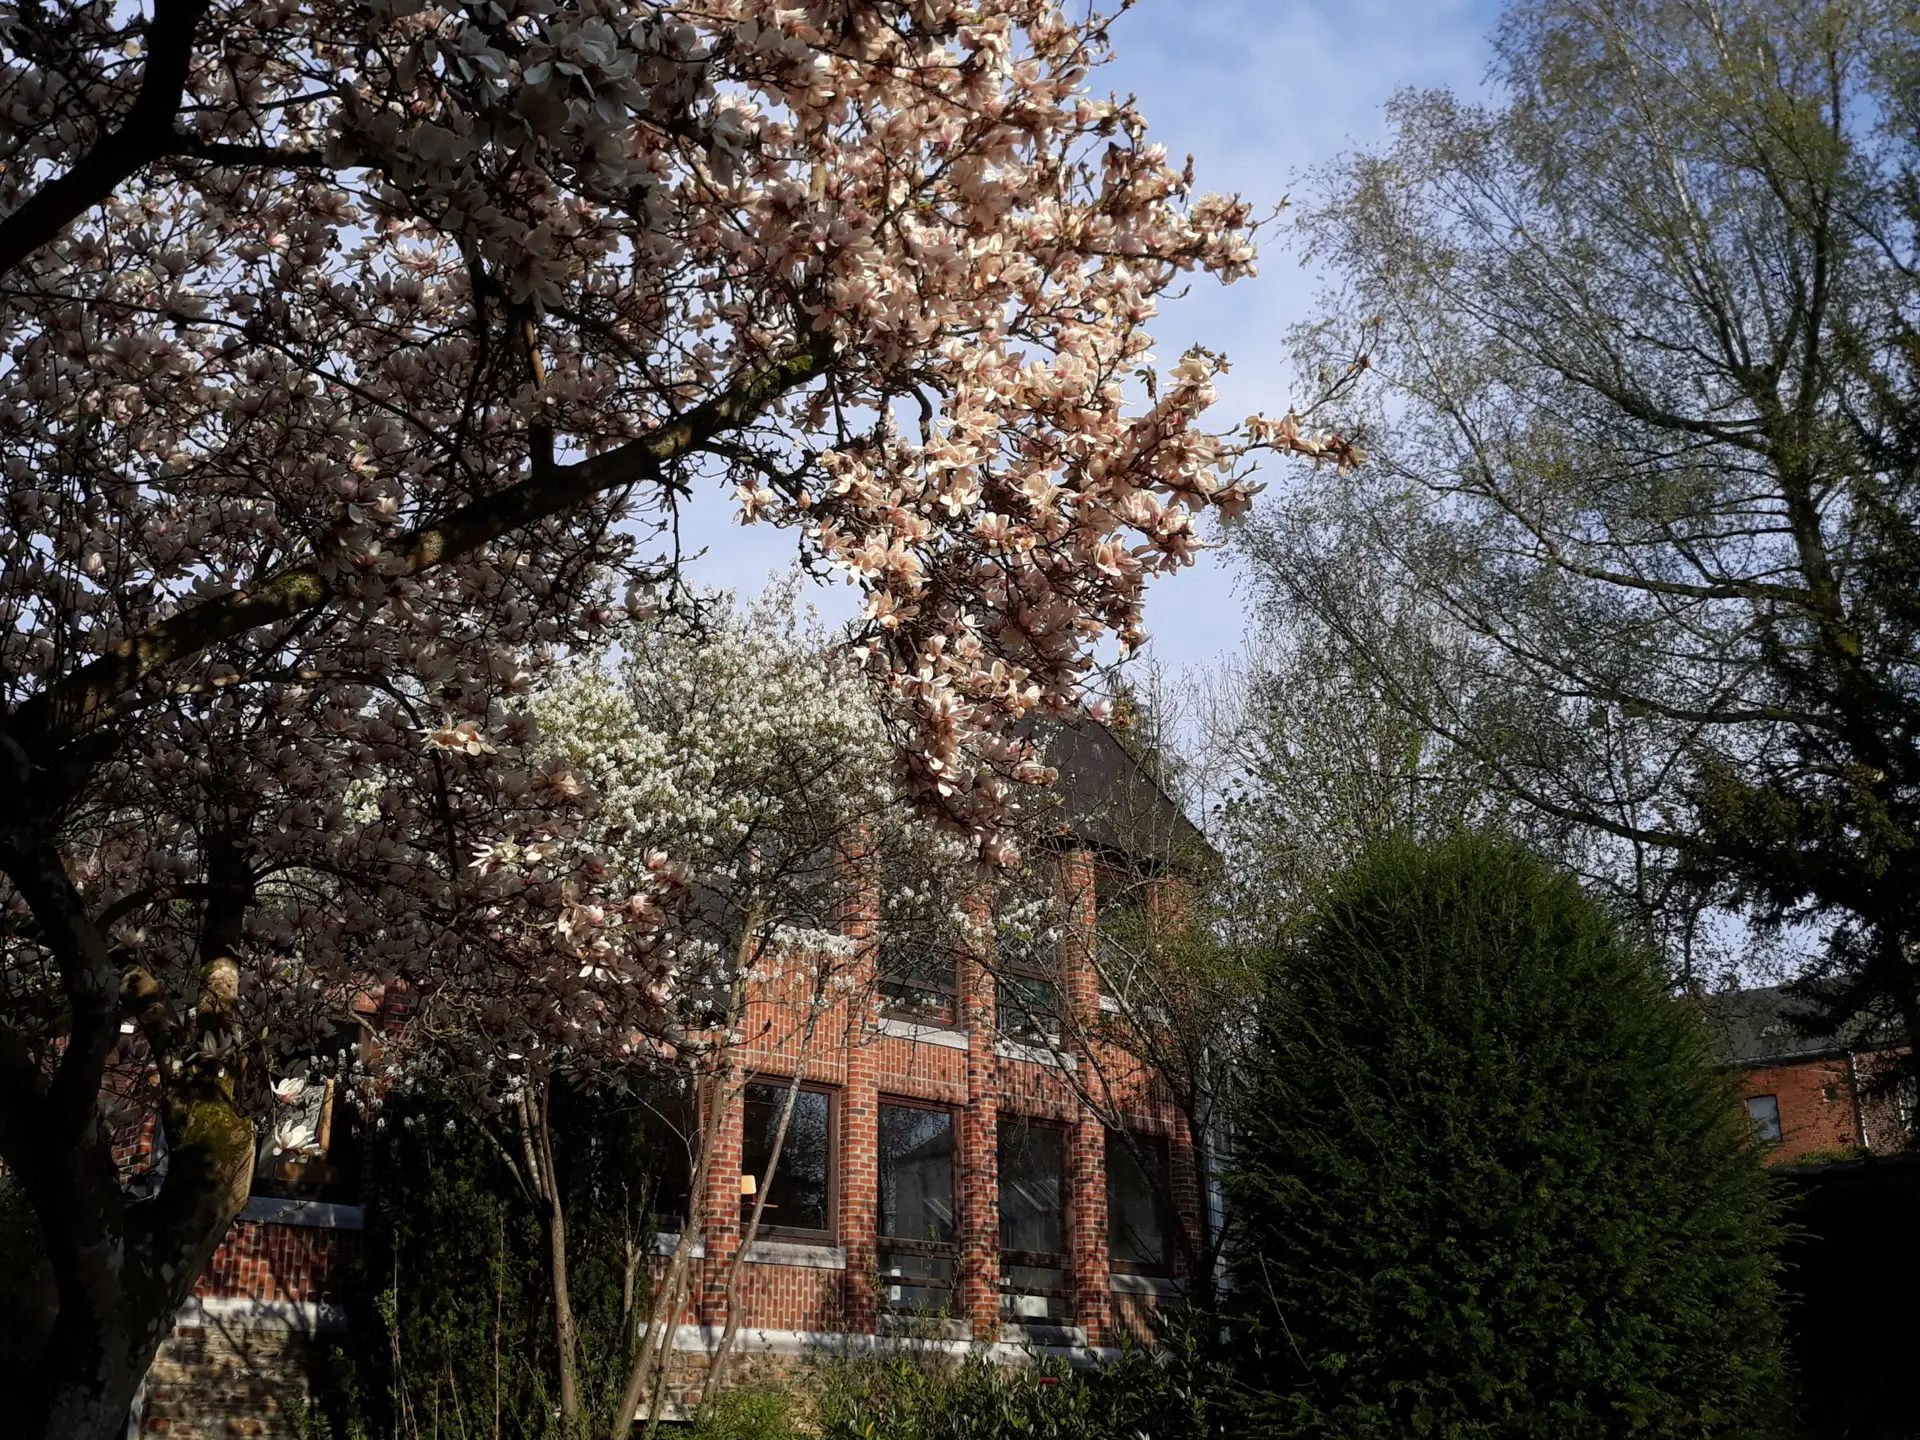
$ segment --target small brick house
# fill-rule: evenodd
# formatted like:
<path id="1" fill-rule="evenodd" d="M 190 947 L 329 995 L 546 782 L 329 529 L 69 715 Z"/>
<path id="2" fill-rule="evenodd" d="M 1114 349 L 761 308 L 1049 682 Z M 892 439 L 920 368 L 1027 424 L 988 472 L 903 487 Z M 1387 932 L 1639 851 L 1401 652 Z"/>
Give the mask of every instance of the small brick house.
<path id="1" fill-rule="evenodd" d="M 1876 1084 L 1892 1060 L 1906 1052 L 1904 1043 L 1884 1026 L 1860 1025 L 1834 1036 L 1809 1035 L 1805 1005 L 1781 988 L 1771 986 L 1705 996 L 1701 1003 L 1726 1071 L 1735 1081 L 1756 1139 L 1765 1149 L 1766 1164 L 1807 1163 L 1894 1152 L 1905 1147 L 1914 1116 L 1910 1089 Z"/>
<path id="2" fill-rule="evenodd" d="M 1078 1054 L 1060 1019 L 1114 1009 L 1094 961 L 1111 893 L 1178 896 L 1178 881 L 1134 837 L 1174 837 L 1186 854 L 1205 849 L 1189 822 L 1101 726 L 1062 731 L 1051 754 L 1062 775 L 1057 863 L 1065 937 L 1045 974 L 1020 975 L 964 957 L 933 966 L 890 955 L 871 915 L 848 922 L 868 968 L 798 1057 L 778 992 L 766 986 L 749 1003 L 738 1096 L 721 1122 L 689 1302 L 674 1335 L 669 1390 L 679 1404 L 694 1397 L 725 1318 L 724 1278 L 741 1241 L 744 1178 L 762 1172 L 774 1125 L 797 1068 L 801 1086 L 762 1229 L 742 1269 L 738 1374 L 779 1370 L 814 1349 L 886 1345 L 910 1331 L 915 1345 L 1008 1356 L 1038 1352 L 1088 1364 L 1145 1329 L 1146 1313 L 1183 1293 L 1207 1185 L 1182 1113 L 1156 1078 L 1121 1053 Z M 303 1393 L 302 1365 L 312 1339 L 349 1323 L 339 1301 L 364 1214 L 354 1202 L 355 1137 L 330 1096 L 292 1091 L 285 1103 L 313 1109 L 265 1142 L 255 1191 L 162 1350 L 141 1397 L 134 1434 L 167 1437 L 290 1433 L 287 1402 Z M 1104 1124 L 1074 1082 L 1083 1064 L 1104 1075 Z M 663 1257 L 679 1239 L 668 1215 L 657 1240 Z"/>

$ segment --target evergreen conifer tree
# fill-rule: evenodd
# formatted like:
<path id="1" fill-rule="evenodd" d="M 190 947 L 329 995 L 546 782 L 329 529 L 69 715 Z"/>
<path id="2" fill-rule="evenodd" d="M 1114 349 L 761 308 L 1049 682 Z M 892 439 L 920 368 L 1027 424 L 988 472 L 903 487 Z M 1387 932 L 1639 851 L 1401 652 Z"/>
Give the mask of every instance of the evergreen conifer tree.
<path id="1" fill-rule="evenodd" d="M 1274 965 L 1241 1112 L 1230 1192 L 1238 1229 L 1235 1300 L 1252 1434 L 1316 1437 L 1732 1437 L 1775 1433 L 1787 1389 L 1777 1294 L 1776 1207 L 1731 1098 L 1715 1078 L 1698 1016 L 1671 995 L 1653 959 L 1571 880 L 1514 843 L 1466 834 L 1428 848 L 1397 840 L 1377 847 L 1335 884 L 1301 942 Z"/>

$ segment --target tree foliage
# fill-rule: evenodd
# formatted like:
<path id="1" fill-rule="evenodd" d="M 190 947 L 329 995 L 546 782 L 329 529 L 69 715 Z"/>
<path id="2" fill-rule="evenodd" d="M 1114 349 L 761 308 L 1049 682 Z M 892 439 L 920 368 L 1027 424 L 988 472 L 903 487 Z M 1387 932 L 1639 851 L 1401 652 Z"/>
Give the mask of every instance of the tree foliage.
<path id="1" fill-rule="evenodd" d="M 1324 319 L 1299 337 L 1310 363 L 1343 361 L 1363 345 L 1379 378 L 1364 418 L 1371 460 L 1358 476 L 1305 489 L 1257 530 L 1251 551 L 1265 583 L 1348 645 L 1371 687 L 1541 816 L 1587 832 L 1595 872 L 1662 921 L 1676 952 L 1687 953 L 1704 905 L 1729 904 L 1766 920 L 1814 919 L 1834 935 L 1835 1024 L 1862 1008 L 1920 1022 L 1912 965 L 1920 806 L 1913 581 L 1920 499 L 1914 111 L 1910 84 L 1920 46 L 1909 6 L 1874 3 L 1527 0 L 1508 11 L 1494 45 L 1499 104 L 1478 107 L 1446 92 L 1401 94 L 1389 108 L 1392 142 L 1331 166 L 1302 223 L 1305 241 L 1336 277 Z M 1367 597 L 1383 588 L 1418 625 L 1403 633 L 1377 626 Z"/>
<path id="2" fill-rule="evenodd" d="M 1043 0 L 442 5 L 160 0 L 15 6 L 0 17 L 0 795 L 1 1154 L 32 1200 L 59 1277 L 60 1309 L 39 1379 L 3 1397 L 28 1429 L 100 1436 L 117 1426 L 165 1326 L 245 1196 L 262 1037 L 298 1052 L 316 996 L 404 962 L 422 985 L 494 937 L 502 891 L 564 899 L 565 911 L 515 922 L 571 951 L 570 918 L 622 916 L 636 897 L 515 862 L 476 874 L 471 857 L 576 825 L 566 786 L 509 786 L 530 760 L 515 698 L 679 571 L 678 516 L 696 494 L 732 491 L 743 518 L 790 526 L 808 564 L 856 584 L 866 605 L 860 652 L 892 695 L 890 743 L 874 758 L 991 860 L 1024 751 L 1005 728 L 1031 709 L 1071 710 L 1099 636 L 1137 640 L 1144 582 L 1190 561 L 1197 515 L 1242 507 L 1247 447 L 1344 454 L 1288 419 L 1220 437 L 1200 427 L 1218 358 L 1195 352 L 1135 391 L 1157 303 L 1196 273 L 1232 280 L 1253 261 L 1248 207 L 1194 191 L 1129 105 L 1087 91 L 1106 25 Z M 115 1061 L 160 1110 L 171 1157 L 161 1194 L 134 1209 L 118 1189 L 101 1094 Z M 609 1005 L 656 998 L 643 970 L 662 925 L 634 905 L 631 964 L 600 964 Z"/>
<path id="3" fill-rule="evenodd" d="M 1785 1392 L 1774 1250 L 1780 1237 L 1767 1182 L 1731 1099 L 1711 1073 L 1708 1043 L 1693 1012 L 1668 994 L 1652 960 L 1568 877 L 1511 843 L 1469 833 L 1431 847 L 1385 841 L 1338 881 L 1299 944 L 1276 958 L 1239 1120 L 1229 1194 L 1237 1212 L 1237 1333 L 1256 1433 L 1291 1436 L 1752 1436 L 1774 1432 Z"/>

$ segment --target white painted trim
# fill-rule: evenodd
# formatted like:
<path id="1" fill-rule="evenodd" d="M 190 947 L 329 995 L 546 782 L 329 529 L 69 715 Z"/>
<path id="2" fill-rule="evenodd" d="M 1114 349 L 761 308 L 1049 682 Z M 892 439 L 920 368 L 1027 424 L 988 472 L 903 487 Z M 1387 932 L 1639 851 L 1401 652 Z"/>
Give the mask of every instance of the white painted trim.
<path id="1" fill-rule="evenodd" d="M 656 1254 L 663 1257 L 670 1257 L 676 1248 L 680 1238 L 680 1232 L 661 1232 L 656 1234 L 655 1241 Z M 695 1240 L 691 1253 L 693 1258 L 704 1258 L 706 1254 L 704 1237 Z"/>
<path id="2" fill-rule="evenodd" d="M 928 1025 L 896 1017 L 880 1016 L 875 1023 L 882 1034 L 922 1043 L 962 1050 L 968 1049 L 969 1041 L 967 1034 L 962 1031 Z"/>
<path id="3" fill-rule="evenodd" d="M 310 1334 L 343 1332 L 349 1327 L 345 1308 L 331 1303 L 307 1301 L 277 1301 L 239 1297 L 193 1296 L 176 1313 L 175 1324 L 177 1328 L 232 1330 L 287 1330 Z"/>
<path id="4" fill-rule="evenodd" d="M 1098 997 L 1098 1007 L 1100 1011 L 1110 1014 L 1120 1014 L 1124 1012 L 1119 1000 L 1114 996 L 1102 992 Z"/>
<path id="5" fill-rule="evenodd" d="M 1045 1046 L 1035 1046 L 1002 1039 L 996 1045 L 996 1054 L 1002 1058 L 1072 1070 L 1077 1069 L 1077 1057 L 1071 1054 L 1064 1054 Z"/>
<path id="6" fill-rule="evenodd" d="M 276 1197 L 254 1196 L 249 1199 L 237 1218 L 250 1223 L 358 1231 L 365 1228 L 365 1212 L 363 1206 Z"/>
<path id="7" fill-rule="evenodd" d="M 800 1242 L 757 1240 L 747 1248 L 745 1259 L 751 1263 L 829 1270 L 846 1270 L 846 1252 L 842 1247 Z"/>
<path id="8" fill-rule="evenodd" d="M 1109 1278 L 1109 1293 L 1141 1294 L 1168 1297 L 1177 1297 L 1185 1294 L 1185 1284 L 1180 1281 L 1164 1277 L 1133 1274 L 1112 1273 Z"/>

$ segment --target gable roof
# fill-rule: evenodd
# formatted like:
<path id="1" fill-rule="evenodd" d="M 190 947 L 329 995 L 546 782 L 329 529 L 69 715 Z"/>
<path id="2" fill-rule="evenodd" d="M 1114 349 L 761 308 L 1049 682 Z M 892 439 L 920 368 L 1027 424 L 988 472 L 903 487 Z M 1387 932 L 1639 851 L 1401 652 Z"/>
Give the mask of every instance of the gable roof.
<path id="1" fill-rule="evenodd" d="M 1746 1066 L 1804 1060 L 1840 1054 L 1853 1050 L 1881 1048 L 1899 1043 L 1896 1030 L 1886 1023 L 1862 1017 L 1835 1034 L 1813 1033 L 1814 1009 L 1808 1001 L 1785 987 L 1766 987 L 1705 995 L 1698 1002 L 1723 1064 Z"/>
<path id="2" fill-rule="evenodd" d="M 1087 718 L 1074 722 L 1048 722 L 1034 727 L 1046 762 L 1059 772 L 1055 787 L 1066 832 L 1092 848 L 1150 866 L 1181 869 L 1218 864 L 1219 858 L 1199 829 L 1107 727 Z"/>

